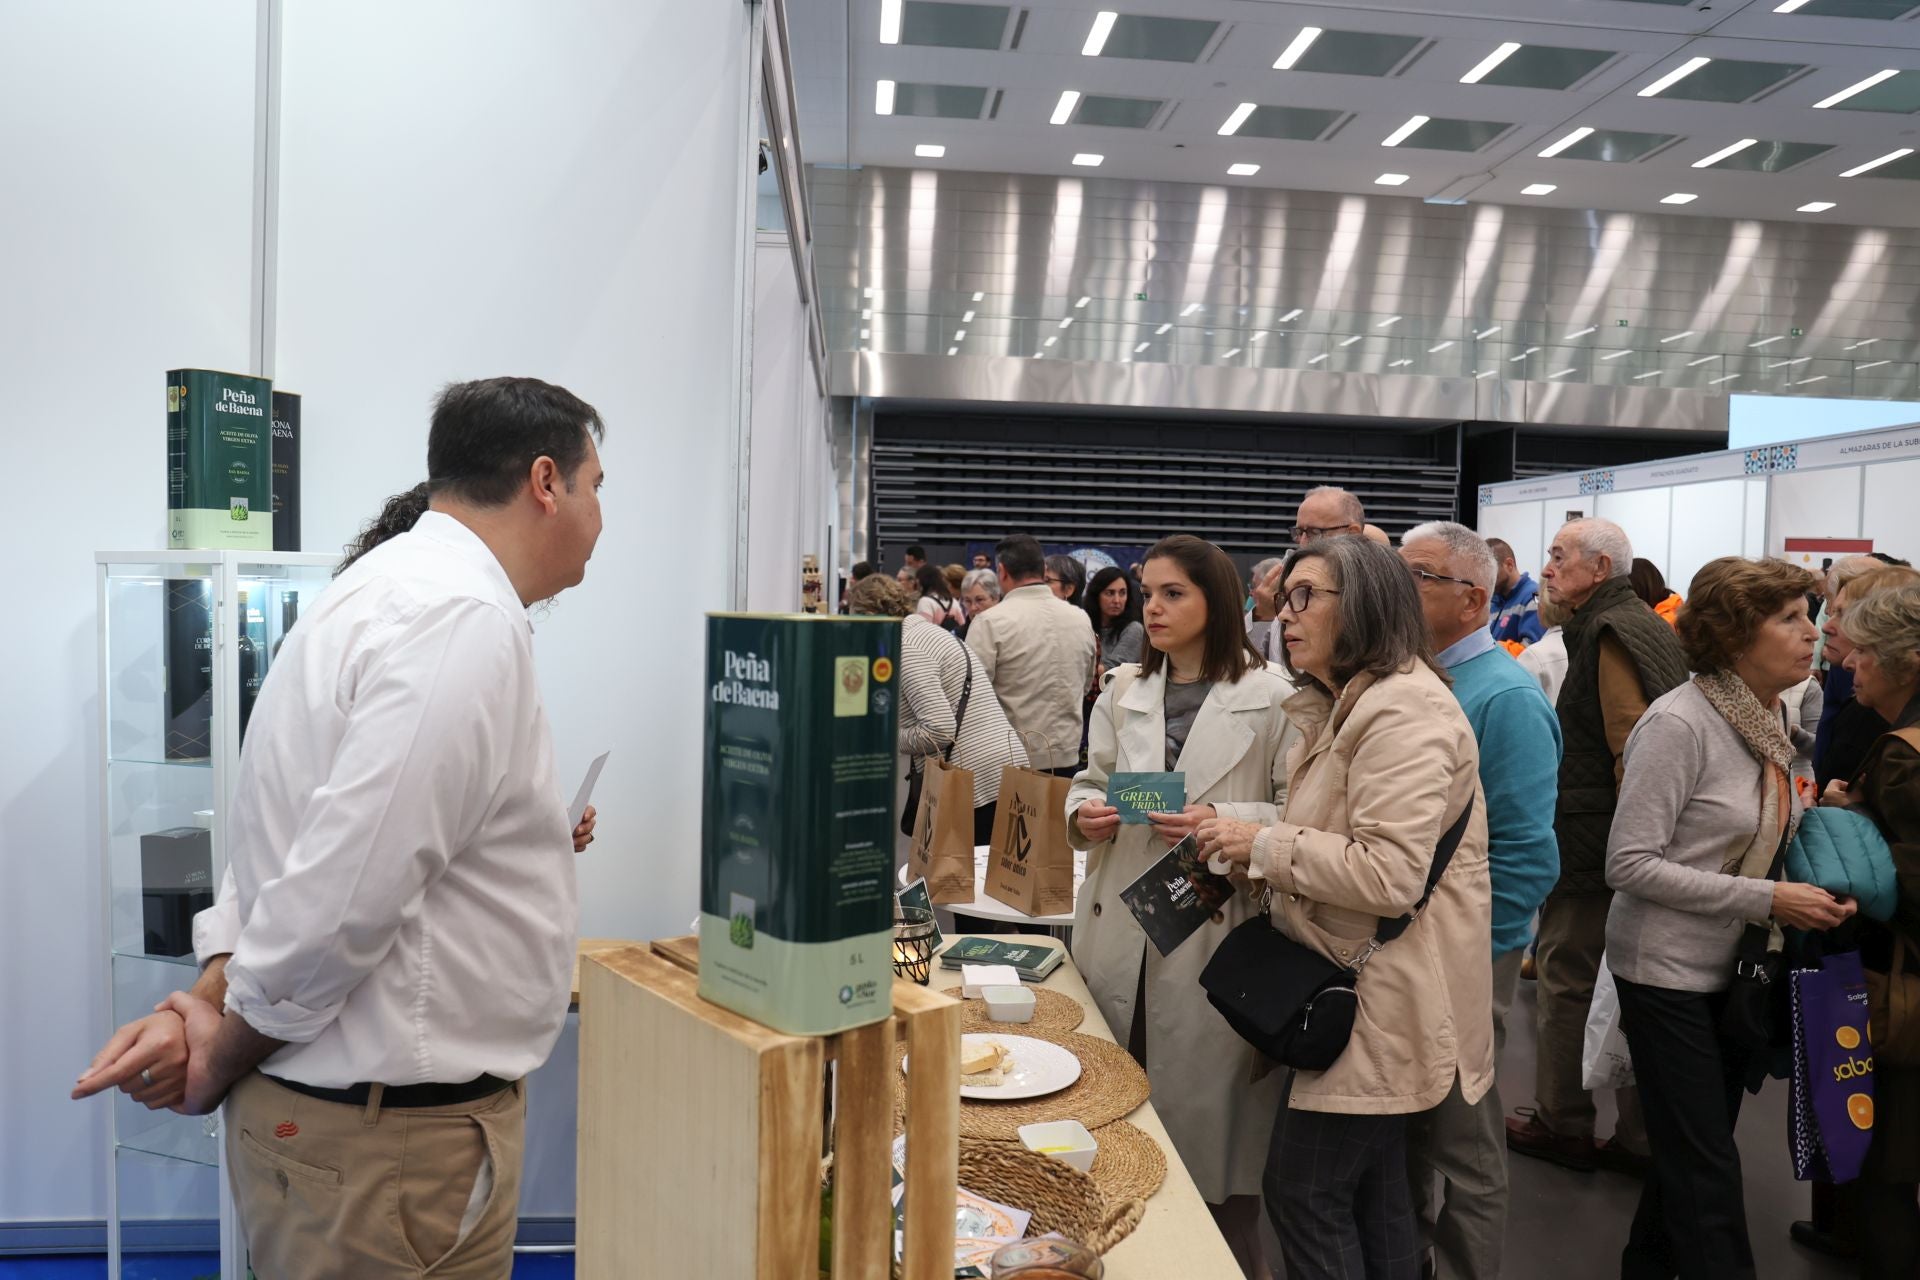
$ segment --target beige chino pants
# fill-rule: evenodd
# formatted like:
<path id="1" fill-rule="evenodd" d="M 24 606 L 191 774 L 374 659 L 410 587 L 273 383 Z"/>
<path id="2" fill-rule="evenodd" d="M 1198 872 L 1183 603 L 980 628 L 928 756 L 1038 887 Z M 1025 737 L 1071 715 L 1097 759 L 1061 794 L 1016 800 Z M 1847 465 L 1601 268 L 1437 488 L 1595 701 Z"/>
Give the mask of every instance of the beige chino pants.
<path id="1" fill-rule="evenodd" d="M 255 1071 L 234 1087 L 225 1104 L 226 1153 L 240 1222 L 258 1280 L 376 1280 L 433 1277 L 437 1280 L 505 1280 L 511 1273 L 524 1147 L 524 1081 L 482 1100 L 442 1107 L 406 1109 L 354 1106 L 308 1098 Z"/>

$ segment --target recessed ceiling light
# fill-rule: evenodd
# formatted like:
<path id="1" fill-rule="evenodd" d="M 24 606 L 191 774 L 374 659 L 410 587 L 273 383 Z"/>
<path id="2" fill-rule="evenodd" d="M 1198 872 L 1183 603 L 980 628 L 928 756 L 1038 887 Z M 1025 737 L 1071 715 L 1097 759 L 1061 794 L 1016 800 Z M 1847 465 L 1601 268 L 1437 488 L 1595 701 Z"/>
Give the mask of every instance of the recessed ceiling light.
<path id="1" fill-rule="evenodd" d="M 1599 357 L 1604 361 L 1609 361 L 1624 357 L 1632 353 L 1631 349 L 1623 349 Z"/>
<path id="2" fill-rule="evenodd" d="M 1353 335 L 1343 339 L 1337 344 L 1341 347 L 1347 347 L 1362 340 L 1362 335 Z"/>
<path id="3" fill-rule="evenodd" d="M 1056 344 L 1058 338 L 1058 334 L 1048 337 L 1043 345 L 1049 348 Z"/>
<path id="4" fill-rule="evenodd" d="M 867 308 L 862 310 L 861 315 L 861 320 L 866 321 L 871 320 L 872 314 L 872 308 Z"/>
<path id="5" fill-rule="evenodd" d="M 1562 341 L 1570 341 L 1597 331 L 1597 326 L 1588 326 L 1579 330 L 1564 335 Z"/>
<path id="6" fill-rule="evenodd" d="M 1399 315 L 1395 315 L 1374 323 L 1375 329 L 1388 327 L 1402 320 L 1403 316 Z"/>
<path id="7" fill-rule="evenodd" d="M 1098 11 L 1082 51 L 1084 56 L 1100 56 L 1118 15 L 1113 11 Z"/>
<path id="8" fill-rule="evenodd" d="M 1655 370 L 1639 375 L 1635 375 L 1632 380 L 1642 380 L 1653 377 L 1658 377 L 1664 371 Z"/>
<path id="9" fill-rule="evenodd" d="M 1719 385 L 1738 378 L 1741 376 L 1738 372 L 1717 377 L 1709 380 L 1709 385 Z"/>
<path id="10" fill-rule="evenodd" d="M 1074 321 L 1074 317 L 1069 316 L 1060 321 L 1058 327 L 1063 330 L 1071 326 Z"/>
<path id="11" fill-rule="evenodd" d="M 1856 176 L 1913 153 L 1914 148 L 1901 148 L 1843 172 L 1839 176 L 1845 178 Z"/>
<path id="12" fill-rule="evenodd" d="M 946 149 L 943 144 L 918 144 L 915 148 L 915 156 L 923 158 L 940 158 L 944 156 Z"/>
<path id="13" fill-rule="evenodd" d="M 1898 69 L 1884 69 L 1814 104 L 1814 109 L 1823 109 L 1830 108 L 1898 74 Z"/>
<path id="14" fill-rule="evenodd" d="M 1296 307 L 1278 318 L 1278 323 L 1285 323 L 1293 320 L 1303 314 L 1303 309 Z"/>
<path id="15" fill-rule="evenodd" d="M 1137 354 L 1146 351 L 1151 344 L 1145 340 L 1136 345 L 1133 351 Z"/>
<path id="16" fill-rule="evenodd" d="M 870 338 L 870 329 L 863 329 L 859 331 L 861 340 L 866 340 Z"/>
<path id="17" fill-rule="evenodd" d="M 1692 336 L 1694 335 L 1696 331 L 1688 330 L 1657 339 L 1662 344 L 1668 343 Z"/>
<path id="18" fill-rule="evenodd" d="M 1550 158 L 1574 145 L 1594 132 L 1593 128 L 1584 126 L 1575 129 L 1553 143 L 1537 155 L 1542 158 Z"/>
<path id="19" fill-rule="evenodd" d="M 1410 359 L 1403 358 L 1395 361 L 1389 362 L 1388 368 L 1408 367 L 1414 362 Z"/>
<path id="20" fill-rule="evenodd" d="M 1845 350 L 1852 350 L 1872 345 L 1881 340 L 1877 338 L 1871 338 L 1858 341 L 1843 348 Z"/>
<path id="21" fill-rule="evenodd" d="M 875 112 L 880 115 L 891 115 L 894 109 L 896 82 L 889 79 L 881 79 L 876 82 Z"/>
<path id="22" fill-rule="evenodd" d="M 977 302 L 983 301 L 985 296 L 983 291 L 976 291 L 972 296 L 972 301 Z"/>
<path id="23" fill-rule="evenodd" d="M 1776 13 L 1792 13 L 1807 4 L 1811 0 L 1784 0 L 1772 11 Z"/>
<path id="24" fill-rule="evenodd" d="M 1707 168 L 1758 143 L 1758 139 L 1746 138 L 1729 145 L 1693 163 L 1691 167 L 1698 169 Z"/>
<path id="25" fill-rule="evenodd" d="M 962 323 L 964 324 L 972 322 L 976 313 L 972 310 L 968 310 L 963 314 Z"/>
<path id="26" fill-rule="evenodd" d="M 1690 59 L 1679 67 L 1656 80 L 1638 92 L 1639 97 L 1651 97 L 1657 95 L 1677 82 L 1708 64 L 1713 59 L 1702 56 L 1697 56 Z"/>
<path id="27" fill-rule="evenodd" d="M 1228 173 L 1232 176 L 1252 176 L 1258 173 L 1262 167 L 1258 164 L 1246 163 L 1236 163 L 1229 166 Z"/>
<path id="28" fill-rule="evenodd" d="M 1251 102 L 1244 102 L 1237 105 L 1233 111 L 1217 131 L 1220 136 L 1233 136 L 1256 108 L 1256 104 Z"/>
<path id="29" fill-rule="evenodd" d="M 1522 189 L 1522 194 L 1536 196 L 1548 194 L 1558 189 L 1556 184 L 1535 183 L 1528 185 Z"/>
<path id="30" fill-rule="evenodd" d="M 947 353 L 950 356 L 957 355 L 959 348 L 957 347 L 950 347 Z"/>
<path id="31" fill-rule="evenodd" d="M 1431 120 L 1427 115 L 1413 115 L 1383 140 L 1381 145 L 1388 147 L 1397 146 Z"/>
<path id="32" fill-rule="evenodd" d="M 1809 361 L 1812 357 L 1802 357 L 1769 363 L 1765 368 L 1769 371 L 1787 367 L 1793 367 Z"/>
<path id="33" fill-rule="evenodd" d="M 1080 91 L 1066 90 L 1061 93 L 1057 104 L 1051 116 L 1051 123 L 1055 125 L 1063 125 L 1068 122 L 1081 96 Z"/>
<path id="34" fill-rule="evenodd" d="M 1044 357 L 1044 351 L 1036 351 L 1033 358 L 1039 359 Z"/>
<path id="35" fill-rule="evenodd" d="M 1869 362 L 1857 363 L 1853 366 L 1856 372 L 1882 366 L 1891 362 L 1883 359 Z"/>
<path id="36" fill-rule="evenodd" d="M 1076 309 L 1083 308 L 1087 306 L 1091 300 L 1090 296 L 1083 295 L 1076 301 L 1074 305 Z"/>
<path id="37" fill-rule="evenodd" d="M 1805 379 L 1799 380 L 1794 385 L 1807 385 L 1827 380 L 1828 376 L 1823 374 Z"/>
<path id="38" fill-rule="evenodd" d="M 1709 355 L 1687 362 L 1687 367 L 1696 367 L 1720 358 L 1716 355 Z"/>
<path id="39" fill-rule="evenodd" d="M 1249 344 L 1256 344 L 1265 340 L 1270 335 L 1265 331 L 1260 331 L 1251 335 L 1249 339 Z"/>
<path id="40" fill-rule="evenodd" d="M 872 287 L 864 287 L 862 291 L 863 298 L 871 299 L 874 295 L 875 291 Z"/>
<path id="41" fill-rule="evenodd" d="M 1120 358 L 1120 363 L 1132 363 L 1132 354 L 1123 354 Z"/>
<path id="42" fill-rule="evenodd" d="M 1429 354 L 1437 353 L 1456 345 L 1455 340 L 1447 340 L 1427 349 Z"/>
<path id="43" fill-rule="evenodd" d="M 1323 32 L 1320 27 L 1306 26 L 1301 29 L 1281 54 L 1273 65 L 1274 69 L 1284 70 L 1291 69 Z"/>
<path id="44" fill-rule="evenodd" d="M 1172 323 L 1168 322 L 1163 324 L 1156 329 L 1156 336 L 1163 336 L 1167 333 L 1174 327 Z"/>
<path id="45" fill-rule="evenodd" d="M 1501 44 L 1491 53 L 1460 79 L 1461 83 L 1473 84 L 1477 83 L 1515 52 L 1523 46 L 1516 42 L 1507 42 Z"/>
<path id="46" fill-rule="evenodd" d="M 900 39 L 903 4 L 903 0 L 881 0 L 880 42 L 884 44 L 898 44 Z"/>
<path id="47" fill-rule="evenodd" d="M 1538 352 L 1539 347 L 1531 347 L 1509 358 L 1509 362 L 1519 362 Z"/>
<path id="48" fill-rule="evenodd" d="M 1660 203 L 1674 205 L 1684 205 L 1694 201 L 1699 197 L 1694 193 L 1676 192 L 1661 198 Z"/>
<path id="49" fill-rule="evenodd" d="M 1323 352 L 1309 359 L 1308 364 L 1316 364 L 1326 360 L 1329 356 L 1328 352 Z"/>
<path id="50" fill-rule="evenodd" d="M 1476 340 L 1483 340 L 1488 337 L 1501 332 L 1502 326 L 1498 325 L 1494 325 L 1484 330 L 1476 332 L 1474 336 Z"/>
<path id="51" fill-rule="evenodd" d="M 1574 373 L 1578 370 L 1573 367 L 1563 369 L 1553 372 L 1548 375 L 1549 378 L 1558 378 Z"/>
<path id="52" fill-rule="evenodd" d="M 1748 343 L 1749 349 L 1756 349 L 1764 347 L 1785 339 L 1786 335 L 1776 335 L 1767 338 Z"/>
<path id="53" fill-rule="evenodd" d="M 1193 315 L 1201 309 L 1202 305 L 1200 302 L 1191 302 L 1179 313 L 1183 318 Z"/>
<path id="54" fill-rule="evenodd" d="M 1815 213 L 1824 212 L 1835 207 L 1835 202 L 1821 201 L 1813 201 L 1798 207 L 1796 211 L 1806 213 Z"/>
<path id="55" fill-rule="evenodd" d="M 1104 163 L 1104 155 L 1095 153 L 1077 153 L 1073 158 L 1072 163 L 1077 166 L 1088 167 L 1096 167 Z"/>
<path id="56" fill-rule="evenodd" d="M 1241 353 L 1242 348 L 1236 347 L 1225 351 L 1221 358 L 1224 360 L 1233 358 Z"/>
<path id="57" fill-rule="evenodd" d="M 1384 173 L 1375 179 L 1376 185 L 1399 186 L 1409 181 L 1410 175 L 1395 173 Z"/>
<path id="58" fill-rule="evenodd" d="M 956 330 L 953 340 L 955 342 L 965 341 L 967 331 L 964 328 Z"/>
<path id="59" fill-rule="evenodd" d="M 1488 370 L 1486 371 L 1476 371 L 1472 376 L 1477 380 L 1492 376 L 1496 373 L 1496 370 Z"/>

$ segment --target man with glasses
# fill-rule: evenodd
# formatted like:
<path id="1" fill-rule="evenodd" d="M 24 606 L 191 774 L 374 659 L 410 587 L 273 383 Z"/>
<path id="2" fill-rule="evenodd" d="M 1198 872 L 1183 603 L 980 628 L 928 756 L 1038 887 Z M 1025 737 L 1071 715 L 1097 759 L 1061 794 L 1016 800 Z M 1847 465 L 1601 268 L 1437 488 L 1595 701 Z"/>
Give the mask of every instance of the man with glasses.
<path id="1" fill-rule="evenodd" d="M 1538 684 L 1494 639 L 1488 628 L 1490 595 L 1497 576 L 1495 556 L 1476 533 L 1455 522 L 1418 525 L 1403 537 L 1400 554 L 1417 584 L 1433 649 L 1475 734 L 1480 753 L 1479 772 L 1486 810 L 1492 901 L 1492 1007 L 1496 1066 L 1534 915 L 1556 881 L 1560 864 L 1552 823 L 1561 750 L 1560 727 Z M 1491 1277 L 1500 1274 L 1508 1195 L 1502 1104 L 1497 1084 L 1478 1103 L 1467 1104 L 1458 1086 L 1435 1109 L 1414 1117 L 1408 1132 L 1409 1183 L 1425 1241 L 1433 1250 L 1436 1277 Z"/>
<path id="2" fill-rule="evenodd" d="M 1368 528 L 1363 505 L 1355 495 L 1340 487 L 1323 485 L 1311 489 L 1302 500 L 1291 535 L 1296 546 L 1304 548 L 1320 538 L 1346 535 L 1364 535 Z M 1277 595 L 1284 571 L 1284 561 L 1278 561 L 1263 578 L 1256 575 L 1252 591 L 1253 603 L 1248 622 L 1249 639 L 1273 662 L 1281 661 L 1279 629 L 1271 625 L 1277 617 L 1279 604 Z"/>

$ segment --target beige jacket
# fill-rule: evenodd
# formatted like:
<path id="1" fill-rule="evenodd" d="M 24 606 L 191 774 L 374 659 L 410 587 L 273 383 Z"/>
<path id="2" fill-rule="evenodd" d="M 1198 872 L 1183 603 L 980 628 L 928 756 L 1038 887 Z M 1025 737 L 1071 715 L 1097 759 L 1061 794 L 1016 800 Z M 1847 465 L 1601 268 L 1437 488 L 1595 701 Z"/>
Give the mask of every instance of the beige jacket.
<path id="1" fill-rule="evenodd" d="M 1476 807 L 1466 833 L 1425 911 L 1407 931 L 1371 956 L 1357 982 L 1359 1005 L 1351 1045 L 1328 1071 L 1297 1073 L 1288 1104 L 1295 1109 L 1352 1114 L 1399 1114 L 1427 1110 L 1445 1099 L 1458 1075 L 1467 1101 L 1477 1102 L 1492 1086 L 1491 902 L 1484 800 L 1480 796 L 1477 743 L 1448 685 L 1421 663 L 1379 680 L 1363 675 L 1351 682 L 1337 704 L 1315 688 L 1292 696 L 1285 708 L 1304 735 L 1288 756 L 1290 788 L 1282 820 L 1256 837 L 1252 870 L 1272 883 L 1275 927 L 1339 963 L 1351 963 L 1364 949 L 1382 919 L 1410 911 L 1421 895 L 1438 839 L 1470 801 Z"/>
<path id="2" fill-rule="evenodd" d="M 1096 645 L 1088 614 L 1057 598 L 1045 584 L 1031 584 L 1010 590 L 1000 603 L 971 622 L 966 642 L 980 658 L 1009 722 L 1025 743 L 1033 768 L 1041 770 L 1070 768 L 1079 762 L 1085 694 L 1092 682 Z"/>
<path id="3" fill-rule="evenodd" d="M 1076 903 L 1072 953 L 1111 1032 L 1124 1045 L 1130 1033 L 1143 963 L 1146 975 L 1146 1060 L 1156 1108 L 1205 1200 L 1219 1204 L 1231 1195 L 1257 1195 L 1283 1082 L 1278 1072 L 1256 1082 L 1256 1054 L 1212 1008 L 1198 984 L 1199 974 L 1228 930 L 1259 911 L 1256 899 L 1242 893 L 1165 959 L 1150 943 L 1119 894 L 1167 851 L 1148 825 L 1122 825 L 1113 840 L 1090 846 L 1073 816 L 1088 801 L 1104 802 L 1111 773 L 1165 768 L 1165 674 L 1139 679 L 1137 664 L 1117 667 L 1091 715 L 1088 765 L 1075 779 L 1067 798 L 1069 840 L 1089 852 L 1087 879 Z M 1215 684 L 1197 715 L 1175 768 L 1184 774 L 1189 803 L 1213 805 L 1220 816 L 1264 824 L 1276 820 L 1289 728 L 1283 704 L 1292 686 L 1270 669 L 1251 672 L 1232 685 Z"/>

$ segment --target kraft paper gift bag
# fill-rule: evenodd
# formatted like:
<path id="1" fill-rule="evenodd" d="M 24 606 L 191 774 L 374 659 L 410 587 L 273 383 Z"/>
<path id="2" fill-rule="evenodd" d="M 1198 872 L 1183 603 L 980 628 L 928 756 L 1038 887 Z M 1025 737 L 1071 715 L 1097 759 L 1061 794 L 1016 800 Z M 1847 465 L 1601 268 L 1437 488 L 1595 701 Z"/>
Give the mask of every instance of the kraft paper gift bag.
<path id="1" fill-rule="evenodd" d="M 986 896 L 1031 916 L 1063 915 L 1072 912 L 1074 896 L 1074 852 L 1067 839 L 1065 805 L 1071 780 L 1046 773 L 1009 766 L 1003 770 L 985 885 Z"/>
<path id="2" fill-rule="evenodd" d="M 969 903 L 975 898 L 974 821 L 974 773 L 934 757 L 926 761 L 909 854 L 909 876 L 926 880 L 932 904 Z"/>
<path id="3" fill-rule="evenodd" d="M 1873 1049 L 1868 1040 L 1868 991 L 1858 952 L 1828 954 L 1818 968 L 1799 968 L 1790 973 L 1793 1028 L 1793 1063 L 1790 1105 L 1790 1138 L 1796 1179 L 1843 1183 L 1857 1178 L 1871 1143 L 1874 1116 Z"/>

